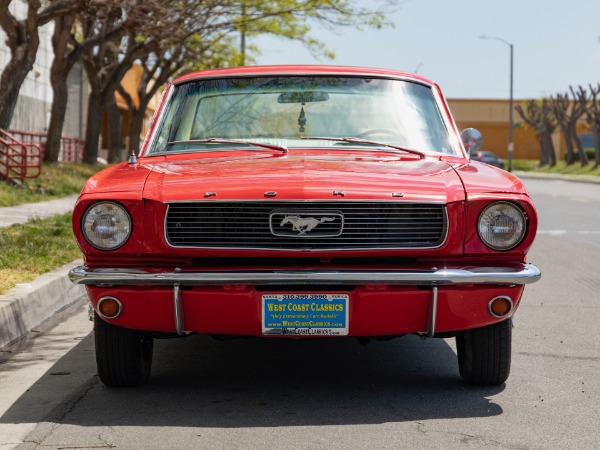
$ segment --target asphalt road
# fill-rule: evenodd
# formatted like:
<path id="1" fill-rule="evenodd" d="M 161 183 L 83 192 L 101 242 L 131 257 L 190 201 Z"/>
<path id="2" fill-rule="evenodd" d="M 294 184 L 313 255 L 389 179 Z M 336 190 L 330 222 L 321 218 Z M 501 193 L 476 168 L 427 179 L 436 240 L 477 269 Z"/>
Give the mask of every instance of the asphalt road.
<path id="1" fill-rule="evenodd" d="M 453 340 L 421 340 L 413 336 L 363 346 L 352 339 L 283 341 L 252 339 L 221 342 L 198 336 L 182 341 L 157 341 L 155 347 L 153 373 L 149 383 L 136 389 L 107 389 L 95 377 L 93 343 L 83 307 L 56 327 L 0 359 L 0 449 L 11 448 L 22 442 L 20 448 L 66 449 L 95 448 L 245 448 L 432 448 L 591 449 L 600 447 L 600 328 L 597 321 L 600 316 L 600 185 L 534 180 L 525 180 L 540 212 L 539 235 L 528 259 L 542 268 L 543 280 L 527 287 L 518 313 L 513 338 L 513 363 L 511 376 L 503 387 L 485 388 L 464 385 L 459 379 Z"/>

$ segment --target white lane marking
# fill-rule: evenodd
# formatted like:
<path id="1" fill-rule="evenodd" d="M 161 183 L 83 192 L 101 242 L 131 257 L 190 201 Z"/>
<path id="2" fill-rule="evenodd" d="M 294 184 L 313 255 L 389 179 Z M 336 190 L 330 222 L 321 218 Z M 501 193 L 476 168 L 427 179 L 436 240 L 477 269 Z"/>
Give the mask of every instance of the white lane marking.
<path id="1" fill-rule="evenodd" d="M 571 197 L 570 200 L 580 203 L 589 203 L 590 200 L 588 199 L 575 197 Z"/>
<path id="2" fill-rule="evenodd" d="M 590 235 L 600 235 L 600 230 L 582 230 L 578 231 L 558 230 L 539 230 L 538 229 L 537 234 L 542 234 L 554 236 L 559 236 L 567 234 Z"/>

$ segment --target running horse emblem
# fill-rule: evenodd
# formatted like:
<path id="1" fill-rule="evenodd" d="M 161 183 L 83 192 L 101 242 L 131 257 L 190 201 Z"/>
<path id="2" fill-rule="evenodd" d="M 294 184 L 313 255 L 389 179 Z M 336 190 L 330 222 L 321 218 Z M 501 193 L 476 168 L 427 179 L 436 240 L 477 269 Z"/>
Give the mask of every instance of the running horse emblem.
<path id="1" fill-rule="evenodd" d="M 332 222 L 336 219 L 333 217 L 322 217 L 318 219 L 311 217 L 303 217 L 290 215 L 284 217 L 280 224 L 281 227 L 291 222 L 292 226 L 292 230 L 297 231 L 299 235 L 303 235 L 309 232 L 318 226 L 319 224 L 327 222 Z"/>

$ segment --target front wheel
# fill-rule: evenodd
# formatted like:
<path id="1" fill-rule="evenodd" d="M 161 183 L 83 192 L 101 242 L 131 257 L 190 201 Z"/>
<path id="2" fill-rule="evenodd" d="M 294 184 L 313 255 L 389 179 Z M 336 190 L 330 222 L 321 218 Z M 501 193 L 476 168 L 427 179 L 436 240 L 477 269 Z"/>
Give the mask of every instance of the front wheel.
<path id="1" fill-rule="evenodd" d="M 500 385 L 506 381 L 510 373 L 511 357 L 512 324 L 510 319 L 498 323 L 479 328 L 462 331 L 456 336 L 456 343 L 459 368 L 461 377 L 468 383 L 479 385 Z"/>
<path id="2" fill-rule="evenodd" d="M 153 338 L 149 337 L 142 331 L 129 329 L 107 323 L 99 317 L 97 312 L 94 316 L 94 332 L 97 368 L 99 377 L 104 384 L 111 387 L 127 387 L 136 386 L 147 380 L 150 374 L 153 348 Z"/>

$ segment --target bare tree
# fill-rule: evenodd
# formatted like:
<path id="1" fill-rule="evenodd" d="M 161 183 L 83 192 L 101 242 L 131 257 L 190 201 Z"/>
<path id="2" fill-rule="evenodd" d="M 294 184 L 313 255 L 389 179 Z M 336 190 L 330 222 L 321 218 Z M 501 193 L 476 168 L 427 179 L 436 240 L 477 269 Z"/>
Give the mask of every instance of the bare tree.
<path id="1" fill-rule="evenodd" d="M 572 137 L 579 154 L 579 159 L 582 167 L 588 164 L 589 160 L 586 154 L 581 141 L 577 133 L 577 124 L 579 121 L 585 114 L 589 106 L 590 99 L 587 91 L 580 85 L 576 92 L 572 86 L 568 87 L 573 97 L 573 103 L 571 115 L 571 119 L 569 123 L 570 133 Z"/>
<path id="2" fill-rule="evenodd" d="M 547 165 L 552 167 L 556 165 L 556 157 L 554 145 L 552 139 L 552 135 L 557 125 L 552 106 L 549 101 L 545 99 L 538 101 L 532 99 L 525 102 L 524 107 L 518 104 L 515 108 L 524 121 L 535 130 L 537 138 L 540 143 L 540 167 Z"/>
<path id="3" fill-rule="evenodd" d="M 585 112 L 586 106 L 577 100 L 578 96 L 586 94 L 580 91 L 576 94 L 571 86 L 571 91 L 575 101 L 570 100 L 568 93 L 558 94 L 552 98 L 551 103 L 554 114 L 559 125 L 565 142 L 567 152 L 566 159 L 567 165 L 573 164 L 576 160 L 575 151 L 575 147 L 577 148 L 581 165 L 584 166 L 588 164 L 588 160 L 581 143 L 577 135 L 576 128 L 578 122 Z"/>
<path id="4" fill-rule="evenodd" d="M 568 121 L 569 99 L 567 94 L 556 94 L 556 96 L 551 98 L 551 104 L 553 112 L 561 129 L 566 148 L 566 161 L 567 165 L 573 164 L 575 161 L 575 157 L 573 145 L 573 141 L 570 134 L 570 129 L 568 125 Z"/>

